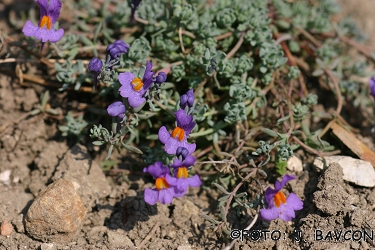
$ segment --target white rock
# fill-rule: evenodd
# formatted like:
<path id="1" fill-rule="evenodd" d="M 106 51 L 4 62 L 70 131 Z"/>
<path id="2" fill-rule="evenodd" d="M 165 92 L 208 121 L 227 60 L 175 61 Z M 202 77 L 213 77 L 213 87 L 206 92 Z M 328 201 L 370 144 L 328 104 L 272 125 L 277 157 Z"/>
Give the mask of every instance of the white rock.
<path id="1" fill-rule="evenodd" d="M 42 243 L 40 247 L 41 250 L 55 250 L 56 248 L 53 243 Z"/>
<path id="2" fill-rule="evenodd" d="M 303 166 L 302 161 L 296 156 L 292 156 L 294 157 L 290 157 L 287 161 L 287 169 L 291 171 L 298 172 L 302 172 L 303 170 Z"/>
<path id="3" fill-rule="evenodd" d="M 9 183 L 11 172 L 11 170 L 6 170 L 0 173 L 0 181 L 7 183 Z"/>
<path id="4" fill-rule="evenodd" d="M 344 174 L 343 178 L 344 180 L 355 184 L 359 186 L 368 187 L 375 187 L 375 171 L 373 166 L 369 162 L 347 156 L 327 156 L 329 157 L 324 157 L 326 161 L 327 166 L 333 162 L 337 162 L 343 169 L 343 174 Z M 322 158 L 316 158 L 313 163 L 318 169 L 323 169 L 324 164 Z"/>
<path id="5" fill-rule="evenodd" d="M 182 246 L 178 246 L 177 250 L 190 250 L 193 248 L 189 245 L 180 245 Z"/>

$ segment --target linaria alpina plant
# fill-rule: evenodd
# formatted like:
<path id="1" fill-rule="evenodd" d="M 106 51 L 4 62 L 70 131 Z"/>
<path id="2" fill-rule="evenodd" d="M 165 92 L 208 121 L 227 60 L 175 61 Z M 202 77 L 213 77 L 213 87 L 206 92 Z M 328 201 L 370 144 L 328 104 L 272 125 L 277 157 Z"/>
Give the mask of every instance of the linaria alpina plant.
<path id="1" fill-rule="evenodd" d="M 151 175 L 155 180 L 155 188 L 144 189 L 144 202 L 153 205 L 157 203 L 168 204 L 185 195 L 190 187 L 215 188 L 224 195 L 218 199 L 217 212 L 213 211 L 212 216 L 202 215 L 218 235 L 229 235 L 233 226 L 227 219 L 229 214 L 235 212 L 238 217 L 251 215 L 255 221 L 259 216 L 266 220 L 280 219 L 287 221 L 295 219 L 295 211 L 302 209 L 303 203 L 293 192 L 287 197 L 281 192 L 284 185 L 294 177 L 287 175 L 287 161 L 297 150 L 320 157 L 339 153 L 342 147 L 326 134 L 333 122 L 341 122 L 355 110 L 365 111 L 372 104 L 375 93 L 375 79 L 371 77 L 369 89 L 367 63 L 347 55 L 345 51 L 358 43 L 362 36 L 354 23 L 347 19 L 335 24 L 331 16 L 339 10 L 333 0 L 304 1 L 265 0 L 169 1 L 165 0 L 145 1 L 138 0 L 118 1 L 106 1 L 101 9 L 93 8 L 91 1 L 71 1 L 70 5 L 75 15 L 67 30 L 54 30 L 62 4 L 57 0 L 36 0 L 40 7 L 40 19 L 36 27 L 28 20 L 22 29 L 25 35 L 53 43 L 40 60 L 56 75 L 50 75 L 47 82 L 56 80 L 61 83 L 61 91 L 81 90 L 79 102 L 86 106 L 81 116 L 66 112 L 66 126 L 59 127 L 63 135 L 76 134 L 85 142 L 84 127 L 95 122 L 89 132 L 95 146 L 107 146 L 107 162 L 114 149 L 141 153 L 143 173 Z M 263 180 L 283 176 L 275 185 L 275 189 L 268 187 L 263 198 Z M 329 100 L 320 100 L 317 95 L 322 92 L 333 94 Z M 366 58 L 373 62 L 374 56 L 357 46 Z M 309 125 L 315 120 L 321 121 L 315 126 Z M 48 109 L 46 104 L 41 112 Z"/>

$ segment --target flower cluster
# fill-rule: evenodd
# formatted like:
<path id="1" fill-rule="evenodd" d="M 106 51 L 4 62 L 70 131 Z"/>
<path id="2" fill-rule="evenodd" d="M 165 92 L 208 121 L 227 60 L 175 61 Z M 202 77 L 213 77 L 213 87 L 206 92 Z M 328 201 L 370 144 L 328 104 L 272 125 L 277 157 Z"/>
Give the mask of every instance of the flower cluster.
<path id="1" fill-rule="evenodd" d="M 88 67 L 89 71 L 93 73 L 94 77 L 94 90 L 97 90 L 98 86 L 98 79 L 100 79 L 100 75 L 103 70 L 107 70 L 108 71 L 112 69 L 114 65 L 120 64 L 119 63 L 119 62 L 121 55 L 127 53 L 130 47 L 130 46 L 121 40 L 117 40 L 112 44 L 108 45 L 106 51 L 106 61 L 103 69 L 103 63 L 100 59 L 95 57 L 90 60 Z"/>
<path id="2" fill-rule="evenodd" d="M 107 110 L 108 114 L 121 120 L 123 120 L 125 116 L 126 108 L 123 102 L 124 101 L 134 108 L 138 108 L 146 102 L 146 98 L 145 97 L 147 92 L 153 84 L 159 85 L 166 81 L 166 72 L 159 72 L 156 76 L 152 70 L 152 63 L 147 60 L 145 72 L 142 78 L 136 77 L 132 72 L 126 72 L 118 74 L 118 79 L 121 85 L 119 89 L 120 96 L 124 98 L 124 100 L 115 102 L 108 106 Z M 88 66 L 89 71 L 93 73 L 94 77 L 94 89 L 98 88 L 97 82 L 100 77 L 101 72 L 104 70 L 112 70 L 113 66 L 118 65 L 121 59 L 121 55 L 127 53 L 130 48 L 130 46 L 121 40 L 118 40 L 108 46 L 106 50 L 107 55 L 105 64 L 103 69 L 103 62 L 96 57 L 91 59 Z"/>
<path id="3" fill-rule="evenodd" d="M 35 36 L 37 40 L 41 39 L 43 44 L 48 41 L 55 43 L 59 41 L 63 37 L 64 33 L 64 29 L 54 30 L 54 26 L 56 21 L 60 14 L 60 10 L 62 6 L 60 0 L 49 0 L 49 5 L 47 0 L 36 0 L 40 7 L 40 21 L 36 27 L 29 19 L 25 24 L 22 31 L 26 36 Z"/>
<path id="4" fill-rule="evenodd" d="M 188 115 L 192 109 L 194 101 L 194 94 L 192 89 L 180 97 L 180 109 L 175 113 L 176 121 L 176 126 L 170 134 L 165 126 L 160 128 L 158 134 L 159 139 L 165 146 L 164 150 L 169 154 L 176 156 L 172 164 L 168 167 L 159 162 L 157 162 L 142 170 L 152 175 L 155 179 L 155 184 L 156 188 L 152 189 L 145 189 L 144 197 L 146 202 L 152 205 L 159 201 L 163 204 L 168 204 L 172 202 L 173 198 L 183 197 L 190 186 L 195 187 L 201 186 L 201 180 L 197 174 L 189 178 L 189 170 L 195 163 L 196 159 L 191 154 L 196 150 L 196 143 L 191 144 L 186 141 L 195 125 L 192 115 Z"/>
<path id="5" fill-rule="evenodd" d="M 274 220 L 279 218 L 285 221 L 289 221 L 295 217 L 295 211 L 303 209 L 303 202 L 299 199 L 297 195 L 291 192 L 287 198 L 281 191 L 285 184 L 291 180 L 295 179 L 295 177 L 290 175 L 285 175 L 281 181 L 276 181 L 275 185 L 275 189 L 268 187 L 265 193 L 265 198 L 268 208 L 266 209 L 261 209 L 260 212 L 261 217 L 266 220 Z"/>
<path id="6" fill-rule="evenodd" d="M 123 97 L 132 108 L 137 108 L 142 106 L 146 102 L 146 98 L 145 96 L 147 92 L 153 84 L 161 85 L 160 84 L 166 81 L 166 75 L 164 72 L 160 72 L 157 76 L 154 77 L 154 72 L 152 72 L 152 66 L 151 62 L 147 61 L 146 65 L 146 69 L 143 78 L 135 77 L 133 73 L 129 72 L 120 73 L 118 77 L 121 86 L 119 89 L 120 96 Z M 114 117 L 118 117 L 123 120 L 125 114 L 126 108 L 122 101 L 118 101 L 111 104 L 107 109 L 108 114 Z"/>

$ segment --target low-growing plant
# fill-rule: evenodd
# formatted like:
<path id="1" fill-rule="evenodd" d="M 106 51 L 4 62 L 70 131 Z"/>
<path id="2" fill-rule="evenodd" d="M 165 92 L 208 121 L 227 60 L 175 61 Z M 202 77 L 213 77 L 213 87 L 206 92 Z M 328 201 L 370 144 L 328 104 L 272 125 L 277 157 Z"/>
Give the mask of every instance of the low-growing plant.
<path id="1" fill-rule="evenodd" d="M 93 144 L 105 148 L 109 159 L 114 149 L 142 154 L 145 166 L 143 172 L 151 174 L 155 180 L 155 189 L 145 189 L 145 201 L 152 205 L 159 201 L 169 205 L 173 199 L 185 196 L 189 186 L 218 189 L 223 195 L 218 202 L 218 218 L 202 214 L 216 233 L 230 235 L 232 227 L 227 218 L 231 208 L 238 212 L 252 210 L 251 216 L 256 220 L 259 214 L 265 220 L 281 219 L 287 221 L 295 217 L 295 210 L 303 209 L 303 202 L 292 192 L 287 198 L 281 190 L 287 182 L 295 177 L 287 174 L 287 161 L 299 148 L 319 157 L 340 153 L 339 148 L 325 135 L 332 121 L 341 122 L 347 104 L 364 111 L 373 102 L 369 97 L 369 86 L 359 79 L 370 76 L 371 72 L 366 72 L 367 61 L 355 60 L 345 52 L 348 47 L 360 48 L 356 39 L 362 39 L 362 34 L 349 18 L 336 23 L 330 17 L 340 9 L 334 0 L 301 1 L 227 0 L 207 1 L 159 0 L 105 1 L 101 9 L 92 8 L 91 1 L 72 1 L 71 6 L 76 12 L 69 28 L 61 29 L 65 22 L 58 23 L 61 6 L 60 0 L 36 1 L 40 6 L 40 20 L 37 27 L 28 20 L 23 29 L 24 34 L 41 40 L 41 48 L 28 48 L 36 54 L 42 53 L 44 58 L 58 57 L 54 65 L 61 92 L 69 89 L 80 90 L 86 87 L 108 108 L 100 120 L 111 119 L 111 128 L 97 122 L 90 129 L 90 137 L 94 139 Z M 75 120 L 68 111 L 65 125 L 59 127 L 64 136 L 71 134 L 81 136 L 88 123 L 82 115 Z M 268 187 L 264 194 L 261 184 L 256 194 L 250 194 L 242 187 L 246 183 L 268 177 L 283 176 L 281 182 L 276 181 L 275 189 Z M 313 112 L 316 104 L 333 105 L 327 112 Z M 312 119 L 325 120 L 318 128 L 310 126 Z M 319 91 L 331 96 L 328 100 L 318 100 Z M 38 110 L 47 112 L 44 101 Z M 374 54 L 364 53 L 371 60 L 375 60 Z"/>

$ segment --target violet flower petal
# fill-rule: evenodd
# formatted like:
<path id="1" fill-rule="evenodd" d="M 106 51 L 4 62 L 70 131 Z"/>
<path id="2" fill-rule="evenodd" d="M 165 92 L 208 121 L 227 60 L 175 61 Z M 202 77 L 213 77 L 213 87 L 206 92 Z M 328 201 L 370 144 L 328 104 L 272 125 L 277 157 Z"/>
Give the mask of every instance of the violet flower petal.
<path id="1" fill-rule="evenodd" d="M 174 188 L 166 188 L 168 189 L 163 189 L 159 191 L 159 201 L 163 204 L 170 204 L 172 202 L 173 198 L 175 195 Z"/>
<path id="2" fill-rule="evenodd" d="M 175 114 L 176 119 L 177 123 L 177 126 L 183 129 L 184 129 L 186 137 L 188 137 L 188 136 L 196 124 L 197 123 L 193 122 L 193 117 L 189 115 L 184 111 L 186 110 L 179 109 Z"/>
<path id="3" fill-rule="evenodd" d="M 60 0 L 50 0 L 50 1 L 47 13 L 50 18 L 51 18 L 52 24 L 54 24 L 59 16 L 60 14 L 60 10 L 62 6 Z"/>
<path id="4" fill-rule="evenodd" d="M 160 162 L 155 162 L 154 164 L 150 165 L 150 166 L 143 169 L 143 172 L 151 174 L 155 179 L 157 178 L 166 176 L 169 172 L 169 168 L 165 166 Z"/>
<path id="5" fill-rule="evenodd" d="M 275 191 L 277 191 L 277 192 L 281 190 L 285 185 L 285 184 L 291 180 L 295 179 L 295 176 L 289 175 L 284 175 L 281 181 L 280 183 L 280 181 L 276 181 L 275 184 Z"/>
<path id="6" fill-rule="evenodd" d="M 39 4 L 40 12 L 40 19 L 42 19 L 42 17 L 48 14 L 48 0 L 39 0 L 35 1 Z"/>
<path id="7" fill-rule="evenodd" d="M 159 199 L 159 192 L 156 190 L 148 188 L 147 187 L 144 191 L 144 198 L 145 202 L 151 205 L 152 205 L 156 204 Z"/>
<path id="8" fill-rule="evenodd" d="M 151 62 L 147 61 L 146 66 L 145 72 L 142 80 L 143 82 L 143 88 L 145 91 L 149 89 L 151 86 L 153 82 L 153 77 L 154 73 L 150 70 L 152 70 L 152 66 Z"/>
<path id="9" fill-rule="evenodd" d="M 195 175 L 189 178 L 189 185 L 193 187 L 197 187 L 201 186 L 202 183 L 199 176 L 196 173 Z"/>
<path id="10" fill-rule="evenodd" d="M 301 210 L 303 207 L 303 203 L 299 197 L 295 194 L 294 193 L 290 193 L 288 197 L 287 196 L 286 204 L 287 204 L 294 210 Z"/>
<path id="11" fill-rule="evenodd" d="M 25 24 L 22 30 L 23 33 L 27 36 L 35 36 L 36 32 L 40 29 L 37 26 L 33 25 L 31 21 L 29 19 Z"/>
<path id="12" fill-rule="evenodd" d="M 56 31 L 52 29 L 48 30 L 45 28 L 38 28 L 38 29 L 35 34 L 35 38 L 38 40 L 41 39 L 43 43 L 44 42 L 50 41 L 50 42 L 54 43 L 58 41 L 62 38 L 64 34 L 64 30 L 62 29 L 60 29 Z"/>
<path id="13" fill-rule="evenodd" d="M 270 209 L 263 209 L 263 207 L 260 211 L 260 214 L 263 219 L 268 220 L 273 220 L 277 219 L 279 215 L 279 211 L 276 209 L 275 208 L 277 207 L 274 207 Z"/>
<path id="14" fill-rule="evenodd" d="M 175 154 L 178 147 L 184 147 L 189 150 L 189 154 L 191 154 L 195 151 L 196 147 L 196 145 L 195 143 L 191 144 L 187 143 L 186 139 L 180 142 L 178 139 L 170 137 L 165 143 L 165 147 L 164 150 L 169 154 Z"/>
<path id="15" fill-rule="evenodd" d="M 123 118 L 126 110 L 125 107 L 121 101 L 117 101 L 108 106 L 107 111 L 109 115 L 114 116 L 112 117 L 119 116 L 121 118 Z"/>
<path id="16" fill-rule="evenodd" d="M 131 106 L 134 108 L 137 108 L 138 107 L 146 101 L 146 99 L 142 97 L 142 96 L 138 94 L 135 94 L 133 95 L 128 98 L 129 104 Z"/>
<path id="17" fill-rule="evenodd" d="M 158 137 L 160 141 L 164 144 L 166 143 L 171 136 L 169 132 L 168 131 L 165 126 L 163 126 L 159 129 L 158 133 Z"/>

